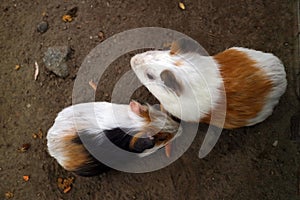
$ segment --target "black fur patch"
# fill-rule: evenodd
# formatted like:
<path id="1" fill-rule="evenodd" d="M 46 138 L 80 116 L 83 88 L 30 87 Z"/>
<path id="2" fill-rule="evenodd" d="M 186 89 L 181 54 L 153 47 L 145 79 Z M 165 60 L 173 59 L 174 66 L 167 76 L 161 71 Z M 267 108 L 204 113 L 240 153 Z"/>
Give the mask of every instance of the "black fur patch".
<path id="1" fill-rule="evenodd" d="M 139 153 L 143 152 L 144 150 L 152 148 L 154 145 L 154 141 L 149 138 L 139 138 L 132 149 L 129 147 L 130 143 L 130 142 L 133 138 L 132 134 L 133 135 L 137 133 L 130 133 L 130 131 L 126 129 L 116 128 L 115 129 L 107 130 L 104 131 L 105 135 L 107 136 L 110 141 L 120 148 L 122 148 L 122 149 L 130 152 Z"/>
<path id="2" fill-rule="evenodd" d="M 129 130 L 117 128 L 109 130 L 105 130 L 104 133 L 110 141 L 120 148 L 127 151 L 136 153 L 140 153 L 147 149 L 151 149 L 154 145 L 154 141 L 149 138 L 139 138 L 136 142 L 133 149 L 128 148 L 131 140 L 132 140 L 133 136 L 129 134 Z M 73 172 L 77 174 L 77 175 L 84 176 L 95 176 L 108 171 L 111 168 L 107 166 L 99 161 L 94 157 L 86 150 L 85 154 L 89 156 L 86 163 L 78 168 L 78 169 Z M 78 145 L 83 145 L 82 141 L 78 135 L 77 137 L 72 140 L 72 142 Z M 90 134 L 84 130 L 80 132 L 80 135 L 88 137 Z M 103 134 L 103 132 L 99 132 L 99 134 Z"/>
<path id="3" fill-rule="evenodd" d="M 164 83 L 165 87 L 166 86 L 175 92 L 177 96 L 180 96 L 182 92 L 182 87 L 180 83 L 176 78 L 174 74 L 169 70 L 166 70 L 162 71 L 160 75 L 161 79 Z"/>
<path id="4" fill-rule="evenodd" d="M 91 176 L 95 176 L 108 171 L 110 168 L 99 161 L 95 158 L 86 150 L 85 154 L 88 155 L 88 158 L 86 163 L 74 171 L 77 175 L 82 176 L 88 177 Z M 71 141 L 77 144 L 82 145 L 83 145 L 81 140 L 79 136 L 78 136 Z"/>

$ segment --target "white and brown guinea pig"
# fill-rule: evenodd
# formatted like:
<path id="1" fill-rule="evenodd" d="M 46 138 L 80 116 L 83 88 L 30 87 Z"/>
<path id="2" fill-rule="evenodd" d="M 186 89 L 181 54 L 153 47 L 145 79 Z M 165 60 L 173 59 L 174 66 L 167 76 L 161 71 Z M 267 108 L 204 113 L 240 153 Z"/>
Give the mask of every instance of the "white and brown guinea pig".
<path id="1" fill-rule="evenodd" d="M 236 47 L 230 48 L 213 56 L 203 56 L 198 53 L 199 48 L 195 42 L 186 39 L 182 39 L 173 43 L 170 50 L 161 50 L 149 51 L 138 54 L 131 58 L 131 67 L 139 79 L 160 102 L 166 111 L 179 118 L 185 121 L 210 123 L 211 112 L 218 113 L 218 105 L 220 108 L 221 96 L 221 89 L 223 83 L 226 96 L 226 114 L 224 127 L 229 129 L 253 125 L 263 121 L 272 114 L 273 109 L 285 91 L 287 85 L 285 69 L 281 61 L 273 54 L 240 47 Z M 199 112 L 195 112 L 195 104 L 197 104 Z M 186 112 L 182 115 L 181 108 Z M 196 103 L 192 103 L 194 100 L 196 97 Z"/>
<path id="2" fill-rule="evenodd" d="M 49 130 L 47 136 L 47 144 L 50 155 L 55 158 L 60 165 L 66 170 L 74 172 L 79 175 L 84 176 L 91 176 L 96 175 L 105 171 L 110 168 L 93 157 L 85 147 L 80 136 L 86 136 L 92 140 L 96 140 L 97 145 L 109 140 L 118 147 L 127 151 L 137 153 L 138 156 L 145 156 L 153 153 L 167 144 L 181 133 L 181 128 L 178 122 L 174 121 L 164 113 L 149 105 L 142 105 L 135 101 L 131 101 L 129 105 L 114 104 L 106 102 L 96 102 L 73 105 L 62 110 L 57 116 L 53 125 Z"/>

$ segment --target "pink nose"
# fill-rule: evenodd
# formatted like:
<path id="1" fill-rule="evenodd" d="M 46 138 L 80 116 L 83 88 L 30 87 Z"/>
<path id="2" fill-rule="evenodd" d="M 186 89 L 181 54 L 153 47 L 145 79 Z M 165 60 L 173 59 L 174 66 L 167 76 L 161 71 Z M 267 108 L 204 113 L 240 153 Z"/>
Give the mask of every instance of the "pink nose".
<path id="1" fill-rule="evenodd" d="M 137 66 L 143 64 L 144 62 L 143 56 L 137 55 L 136 55 L 130 59 L 132 60 L 130 61 L 132 66 Z"/>

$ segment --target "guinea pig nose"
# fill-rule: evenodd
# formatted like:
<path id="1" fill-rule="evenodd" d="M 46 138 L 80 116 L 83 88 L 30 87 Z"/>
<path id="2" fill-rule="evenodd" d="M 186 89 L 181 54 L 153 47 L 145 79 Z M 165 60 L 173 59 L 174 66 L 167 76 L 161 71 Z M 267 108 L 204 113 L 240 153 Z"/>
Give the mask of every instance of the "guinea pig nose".
<path id="1" fill-rule="evenodd" d="M 134 66 L 141 65 L 143 62 L 143 58 L 141 56 L 137 55 L 135 55 L 135 56 L 131 58 L 131 65 Z"/>
<path id="2" fill-rule="evenodd" d="M 135 143 L 133 148 L 135 152 L 136 151 L 138 153 L 140 153 L 147 149 L 149 149 L 153 148 L 155 144 L 153 139 L 152 141 L 150 138 L 139 138 Z"/>

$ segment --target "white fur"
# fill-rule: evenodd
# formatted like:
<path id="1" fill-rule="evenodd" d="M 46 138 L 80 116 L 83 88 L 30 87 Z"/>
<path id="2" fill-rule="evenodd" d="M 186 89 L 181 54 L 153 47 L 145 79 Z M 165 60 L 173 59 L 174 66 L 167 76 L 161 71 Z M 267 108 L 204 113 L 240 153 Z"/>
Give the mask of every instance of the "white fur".
<path id="1" fill-rule="evenodd" d="M 257 123 L 261 122 L 271 115 L 275 106 L 279 103 L 279 98 L 282 96 L 286 89 L 287 85 L 286 75 L 284 67 L 281 61 L 277 57 L 270 53 L 265 53 L 260 51 L 244 48 L 238 47 L 234 47 L 233 49 L 246 53 L 252 60 L 256 61 L 257 65 L 256 66 L 264 71 L 269 79 L 271 80 L 273 84 L 273 88 L 272 89 L 267 97 L 265 104 L 263 108 L 254 119 L 249 120 L 248 125 L 249 126 L 253 125 Z"/>
<path id="2" fill-rule="evenodd" d="M 130 128 L 133 130 L 138 130 L 145 125 L 144 119 L 133 113 L 128 105 L 123 105 L 113 104 L 105 102 L 95 102 L 91 103 L 86 103 L 74 105 L 66 108 L 61 111 L 58 115 L 53 126 L 49 130 L 47 136 L 47 140 L 48 150 L 51 156 L 57 159 L 58 163 L 60 163 L 63 167 L 67 157 L 63 156 L 64 148 L 67 148 L 67 144 L 62 139 L 63 136 L 71 135 L 75 135 L 80 130 L 88 130 L 89 134 L 94 134 L 97 139 L 101 144 L 101 137 L 103 137 L 103 134 L 99 134 L 100 132 L 118 127 L 123 128 Z"/>
<path id="3" fill-rule="evenodd" d="M 201 56 L 197 54 L 191 53 L 188 54 L 183 57 L 180 55 L 171 55 L 169 51 L 149 51 L 144 53 L 135 55 L 131 60 L 131 64 L 132 68 L 140 80 L 161 103 L 168 112 L 181 119 L 187 121 L 197 122 L 214 108 L 220 96 L 218 89 L 222 82 L 221 76 L 216 63 L 211 57 Z M 169 70 L 180 80 L 183 90 L 180 96 L 178 96 L 164 85 L 160 77 L 161 72 L 165 70 Z M 155 80 L 149 80 L 146 75 L 146 73 L 151 73 L 155 78 Z M 173 66 L 178 60 L 183 66 Z M 197 63 L 197 66 L 194 66 L 193 63 Z"/>

